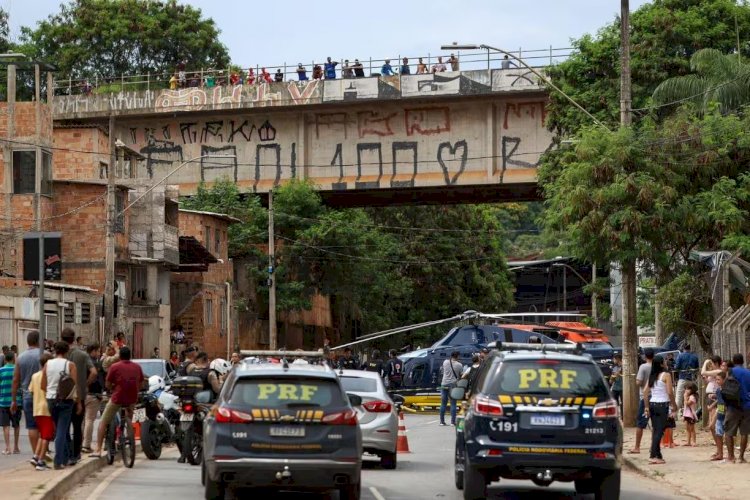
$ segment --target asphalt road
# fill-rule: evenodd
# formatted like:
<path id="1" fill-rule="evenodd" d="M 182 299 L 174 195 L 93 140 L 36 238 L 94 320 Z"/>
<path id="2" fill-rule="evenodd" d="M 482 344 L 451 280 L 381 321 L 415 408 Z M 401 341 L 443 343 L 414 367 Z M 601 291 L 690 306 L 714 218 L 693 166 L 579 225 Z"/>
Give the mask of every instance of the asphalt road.
<path id="1" fill-rule="evenodd" d="M 453 454 L 453 427 L 439 427 L 435 416 L 423 415 L 408 415 L 406 419 L 407 431 L 411 453 L 399 455 L 399 464 L 396 471 L 381 470 L 376 461 L 366 461 L 363 473 L 363 500 L 393 500 L 422 499 L 459 500 L 463 497 L 453 484 L 452 460 Z M 107 467 L 68 495 L 70 500 L 163 500 L 168 497 L 183 500 L 199 500 L 203 498 L 203 489 L 200 483 L 200 468 L 176 463 L 176 448 L 166 451 L 158 461 L 148 461 L 142 453 L 138 455 L 133 469 L 126 469 L 118 462 L 116 466 Z M 503 481 L 490 487 L 491 499 L 545 500 L 594 498 L 575 494 L 571 483 L 554 484 L 547 488 L 537 487 L 530 483 L 518 481 Z M 684 498 L 657 481 L 626 471 L 623 477 L 622 498 L 630 500 L 662 500 Z M 272 498 L 280 500 L 331 498 L 327 496 L 280 493 Z"/>

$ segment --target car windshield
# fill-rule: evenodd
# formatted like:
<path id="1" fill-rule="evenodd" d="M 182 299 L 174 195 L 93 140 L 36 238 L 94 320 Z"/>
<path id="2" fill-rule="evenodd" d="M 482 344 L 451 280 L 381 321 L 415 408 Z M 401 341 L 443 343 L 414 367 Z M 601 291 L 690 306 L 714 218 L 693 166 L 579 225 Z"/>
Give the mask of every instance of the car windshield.
<path id="1" fill-rule="evenodd" d="M 343 387 L 346 392 L 377 392 L 377 381 L 374 379 L 361 377 L 343 376 L 340 379 Z"/>
<path id="2" fill-rule="evenodd" d="M 571 396 L 595 396 L 600 399 L 608 398 L 608 391 L 601 373 L 595 365 L 583 362 L 563 361 L 547 359 L 537 360 L 512 360 L 506 361 L 494 368 L 495 373 L 488 377 L 482 392 L 489 394 L 533 394 L 554 396 L 558 395 Z"/>
<path id="3" fill-rule="evenodd" d="M 149 361 L 145 360 L 139 360 L 135 362 L 142 368 L 142 370 L 146 379 L 153 375 L 164 376 L 164 363 L 160 360 Z"/>
<path id="4" fill-rule="evenodd" d="M 344 406 L 347 404 L 340 388 L 335 381 L 326 379 L 304 378 L 249 378 L 239 379 L 234 386 L 228 404 L 243 407 L 278 408 Z"/>

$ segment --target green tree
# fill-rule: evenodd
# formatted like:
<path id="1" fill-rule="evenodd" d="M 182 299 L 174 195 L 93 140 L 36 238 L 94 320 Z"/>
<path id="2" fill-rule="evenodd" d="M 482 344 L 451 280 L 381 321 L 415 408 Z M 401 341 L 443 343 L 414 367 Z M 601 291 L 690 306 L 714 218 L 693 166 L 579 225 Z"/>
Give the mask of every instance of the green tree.
<path id="1" fill-rule="evenodd" d="M 726 55 L 715 49 L 701 49 L 693 54 L 690 60 L 690 67 L 694 74 L 672 77 L 658 85 L 653 94 L 654 105 L 665 105 L 671 103 L 691 102 L 700 113 L 706 112 L 713 104 L 717 103 L 723 112 L 737 109 L 741 106 L 750 103 L 750 68 L 738 54 Z"/>
<path id="2" fill-rule="evenodd" d="M 177 63 L 185 60 L 191 68 L 208 67 L 227 67 L 229 60 L 227 48 L 219 41 L 219 32 L 212 19 L 204 19 L 200 10 L 173 0 L 162 1 L 136 0 L 74 0 L 60 6 L 61 11 L 38 23 L 37 28 L 22 28 L 22 41 L 37 59 L 51 62 L 58 66 L 60 77 L 78 79 L 99 77 L 110 78 L 125 75 L 173 72 Z"/>
<path id="3" fill-rule="evenodd" d="M 642 6 L 631 14 L 631 60 L 633 108 L 644 108 L 649 105 L 651 96 L 657 86 L 670 77 L 686 75 L 690 72 L 689 58 L 700 49 L 713 48 L 724 54 L 731 53 L 736 49 L 737 35 L 735 20 L 740 34 L 750 33 L 750 9 L 745 1 L 727 0 L 655 0 Z M 619 72 L 620 26 L 618 18 L 592 35 L 586 35 L 573 42 L 574 50 L 569 59 L 549 69 L 550 75 L 557 85 L 601 121 L 613 129 L 619 123 Z M 550 95 L 549 113 L 547 117 L 548 127 L 563 136 L 574 135 L 585 126 L 590 125 L 590 120 L 562 96 L 553 91 Z M 750 55 L 750 47 L 745 43 L 740 48 L 743 55 Z"/>

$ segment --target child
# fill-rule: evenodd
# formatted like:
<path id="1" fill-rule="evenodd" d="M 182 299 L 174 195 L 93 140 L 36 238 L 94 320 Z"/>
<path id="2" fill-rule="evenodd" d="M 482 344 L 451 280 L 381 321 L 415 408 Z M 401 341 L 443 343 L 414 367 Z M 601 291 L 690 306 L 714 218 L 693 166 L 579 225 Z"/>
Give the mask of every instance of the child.
<path id="1" fill-rule="evenodd" d="M 714 404 L 716 408 L 715 415 L 714 438 L 716 446 L 716 451 L 711 457 L 710 461 L 723 461 L 723 451 L 724 421 L 726 408 L 724 400 L 721 393 L 721 389 L 727 376 L 726 372 L 721 371 L 716 375 L 715 382 L 717 387 L 716 392 L 716 399 Z"/>
<path id="2" fill-rule="evenodd" d="M 48 408 L 45 391 L 42 391 L 41 386 L 42 376 L 46 362 L 52 358 L 51 354 L 44 352 L 40 357 L 41 369 L 32 375 L 29 390 L 33 398 L 33 414 L 39 433 L 39 439 L 31 461 L 35 466 L 37 471 L 43 471 L 50 470 L 44 460 L 48 450 L 49 441 L 53 440 L 55 436 L 55 428 L 54 423 Z"/>
<path id="3" fill-rule="evenodd" d="M 683 409 L 683 419 L 686 423 L 687 439 L 686 446 L 697 446 L 695 425 L 697 421 L 697 400 L 696 395 L 698 391 L 696 384 L 693 382 L 688 382 L 685 386 L 684 402 Z"/>

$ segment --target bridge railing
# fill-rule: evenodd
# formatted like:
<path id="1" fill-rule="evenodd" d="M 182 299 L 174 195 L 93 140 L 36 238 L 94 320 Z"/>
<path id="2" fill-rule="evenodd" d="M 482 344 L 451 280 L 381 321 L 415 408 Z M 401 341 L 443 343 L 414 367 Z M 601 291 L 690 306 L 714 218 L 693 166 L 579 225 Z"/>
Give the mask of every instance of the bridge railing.
<path id="1" fill-rule="evenodd" d="M 171 72 L 130 75 L 110 75 L 104 76 L 97 74 L 81 79 L 55 79 L 54 95 L 95 94 L 107 94 L 113 92 L 143 90 L 157 90 L 169 88 L 169 80 L 176 72 Z M 247 84 L 247 74 L 250 69 L 254 70 L 255 83 L 260 83 L 260 70 L 265 67 L 272 79 L 277 71 L 281 70 L 283 81 L 297 80 L 297 62 L 293 64 L 271 65 L 266 66 L 260 65 L 243 68 L 232 66 L 225 68 L 186 68 L 185 72 L 188 80 L 197 79 L 200 86 L 205 86 L 207 77 L 213 77 L 216 85 L 227 85 L 232 72 L 241 77 L 241 83 Z M 399 54 L 393 57 L 380 59 L 367 58 L 359 61 L 363 66 L 366 76 L 378 76 L 385 61 L 389 60 L 395 74 L 398 74 L 404 57 L 408 57 L 411 74 L 415 73 L 420 57 L 427 66 L 427 73 L 431 72 L 432 66 L 438 62 L 438 57 L 442 57 L 443 62 L 450 72 L 449 53 L 433 54 L 429 53 L 425 56 L 410 56 L 406 54 Z M 521 48 L 509 52 L 533 67 L 537 68 L 555 65 L 567 59 L 573 48 L 550 48 L 543 49 L 525 50 Z M 461 71 L 500 68 L 504 59 L 503 54 L 488 50 L 479 52 L 454 52 L 459 61 Z M 305 67 L 308 79 L 312 79 L 312 70 L 315 65 L 323 66 L 325 61 L 311 61 L 308 63 L 300 62 Z M 341 74 L 346 58 L 331 58 L 338 63 L 336 68 L 337 78 L 342 78 Z M 349 64 L 354 65 L 354 59 L 349 59 Z"/>

